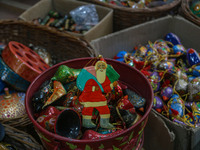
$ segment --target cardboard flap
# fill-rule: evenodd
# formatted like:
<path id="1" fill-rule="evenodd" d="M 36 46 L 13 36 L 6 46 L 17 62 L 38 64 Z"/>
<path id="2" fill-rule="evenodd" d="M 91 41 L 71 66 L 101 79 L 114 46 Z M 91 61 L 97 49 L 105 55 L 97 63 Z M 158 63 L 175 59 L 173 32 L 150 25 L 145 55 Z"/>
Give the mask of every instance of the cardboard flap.
<path id="1" fill-rule="evenodd" d="M 156 150 L 173 150 L 173 145 L 175 138 L 175 134 L 171 131 L 168 128 L 163 120 L 153 112 L 151 111 L 149 115 L 148 121 L 144 131 L 144 148 L 147 150 L 151 150 L 149 149 Z"/>

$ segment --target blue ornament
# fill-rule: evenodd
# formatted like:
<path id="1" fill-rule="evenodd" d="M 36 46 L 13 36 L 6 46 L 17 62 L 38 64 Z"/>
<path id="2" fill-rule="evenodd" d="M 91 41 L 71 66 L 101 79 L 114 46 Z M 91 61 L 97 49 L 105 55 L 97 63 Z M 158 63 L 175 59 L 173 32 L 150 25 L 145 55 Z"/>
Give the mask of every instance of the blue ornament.
<path id="1" fill-rule="evenodd" d="M 124 62 L 125 61 L 124 58 L 127 54 L 127 52 L 125 51 L 121 51 L 113 58 L 119 61 Z"/>
<path id="2" fill-rule="evenodd" d="M 144 107 L 145 103 L 146 103 L 146 99 L 142 97 L 133 91 L 129 89 L 127 89 L 125 90 L 128 96 L 129 100 L 134 106 L 135 108 L 139 108 Z"/>
<path id="3" fill-rule="evenodd" d="M 157 52 L 151 48 L 148 48 L 146 53 L 145 56 L 145 57 L 153 55 Z"/>
<path id="4" fill-rule="evenodd" d="M 187 74 L 192 75 L 196 77 L 199 77 L 200 75 L 200 65 L 197 66 L 193 67 L 195 68 L 189 68 L 188 72 L 187 73 Z"/>
<path id="5" fill-rule="evenodd" d="M 0 57 L 0 79 L 6 83 L 10 84 L 13 87 L 17 90 L 24 91 L 26 91 L 30 84 L 31 83 L 27 81 L 21 77 L 17 74 L 5 64 L 3 60 Z"/>
<path id="6" fill-rule="evenodd" d="M 167 41 L 171 42 L 173 45 L 177 45 L 178 44 L 182 45 L 179 38 L 178 37 L 178 36 L 173 33 L 169 33 L 165 36 L 164 40 Z"/>
<path id="7" fill-rule="evenodd" d="M 184 104 L 182 99 L 176 94 L 172 95 L 172 96 L 168 102 L 169 110 L 169 114 L 175 117 L 183 117 L 184 115 Z M 177 114 L 174 113 L 176 112 Z"/>
<path id="8" fill-rule="evenodd" d="M 187 61 L 190 66 L 192 66 L 196 64 L 199 64 L 200 63 L 200 59 L 199 54 L 195 51 L 197 50 L 195 50 L 191 48 L 187 50 Z"/>
<path id="9" fill-rule="evenodd" d="M 183 45 L 177 44 L 178 45 L 174 45 L 172 49 L 173 49 L 174 54 L 180 54 L 178 55 L 186 53 L 186 50 Z"/>

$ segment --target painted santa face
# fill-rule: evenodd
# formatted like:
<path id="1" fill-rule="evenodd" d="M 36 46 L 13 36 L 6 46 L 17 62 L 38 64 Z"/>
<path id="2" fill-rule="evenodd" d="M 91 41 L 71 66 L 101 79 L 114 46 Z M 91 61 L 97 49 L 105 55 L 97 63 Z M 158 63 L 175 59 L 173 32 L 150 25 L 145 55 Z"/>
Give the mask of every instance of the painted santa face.
<path id="1" fill-rule="evenodd" d="M 99 71 L 101 72 L 105 71 L 106 67 L 106 64 L 102 62 L 101 64 L 101 62 L 97 64 L 97 70 L 101 70 Z"/>
<path id="2" fill-rule="evenodd" d="M 103 83 L 105 81 L 106 75 L 106 66 L 107 68 L 106 63 L 102 62 L 98 62 L 96 65 L 96 70 L 97 80 L 101 83 Z"/>

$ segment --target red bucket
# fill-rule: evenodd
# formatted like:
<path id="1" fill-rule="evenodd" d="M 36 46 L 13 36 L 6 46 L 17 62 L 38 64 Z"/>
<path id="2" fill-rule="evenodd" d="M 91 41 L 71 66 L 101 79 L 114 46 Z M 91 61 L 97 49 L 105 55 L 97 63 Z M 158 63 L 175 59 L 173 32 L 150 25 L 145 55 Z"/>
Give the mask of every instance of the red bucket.
<path id="1" fill-rule="evenodd" d="M 134 91 L 146 99 L 145 113 L 139 121 L 131 127 L 119 133 L 112 136 L 101 139 L 93 140 L 79 140 L 67 138 L 50 132 L 45 129 L 38 124 L 34 118 L 33 111 L 33 105 L 31 99 L 34 94 L 39 88 L 44 81 L 51 79 L 57 70 L 60 65 L 66 65 L 72 68 L 78 69 L 82 68 L 87 65 L 87 66 L 92 65 L 93 61 L 89 65 L 88 62 L 93 58 L 80 58 L 66 61 L 58 64 L 48 69 L 39 75 L 31 84 L 26 92 L 25 105 L 28 115 L 34 126 L 36 131 L 40 137 L 41 140 L 45 148 L 50 150 L 54 150 L 58 149 L 63 150 L 65 149 L 70 150 L 102 150 L 100 149 L 107 150 L 113 150 L 117 149 L 126 150 L 134 149 L 138 150 L 142 148 L 143 144 L 144 134 L 144 128 L 147 122 L 149 113 L 152 107 L 153 99 L 153 91 L 151 86 L 149 82 L 145 76 L 136 69 L 124 63 L 110 59 L 105 59 L 107 63 L 113 66 L 116 71 L 120 74 L 119 80 L 129 87 L 128 88 Z"/>

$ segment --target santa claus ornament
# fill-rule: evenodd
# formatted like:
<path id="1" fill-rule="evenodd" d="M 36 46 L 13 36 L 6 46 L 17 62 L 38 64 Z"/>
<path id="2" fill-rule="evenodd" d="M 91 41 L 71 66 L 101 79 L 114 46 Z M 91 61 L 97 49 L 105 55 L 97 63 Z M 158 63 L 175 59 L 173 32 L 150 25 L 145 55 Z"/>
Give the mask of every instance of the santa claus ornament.
<path id="1" fill-rule="evenodd" d="M 96 62 L 94 66 L 88 66 L 83 68 L 77 78 L 76 82 L 77 86 L 82 92 L 79 98 L 79 102 L 83 105 L 82 116 L 82 126 L 86 128 L 95 128 L 96 126 L 97 125 L 92 122 L 92 116 L 94 109 L 98 110 L 100 118 L 100 127 L 103 128 L 113 128 L 114 126 L 109 122 L 110 118 L 110 112 L 109 108 L 107 104 L 107 100 L 104 94 L 112 91 L 114 87 L 116 87 L 118 83 L 117 82 L 120 76 L 119 75 L 114 69 L 112 66 L 108 65 L 104 59 L 100 57 L 100 60 Z"/>

